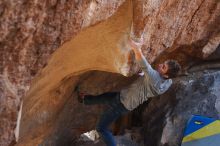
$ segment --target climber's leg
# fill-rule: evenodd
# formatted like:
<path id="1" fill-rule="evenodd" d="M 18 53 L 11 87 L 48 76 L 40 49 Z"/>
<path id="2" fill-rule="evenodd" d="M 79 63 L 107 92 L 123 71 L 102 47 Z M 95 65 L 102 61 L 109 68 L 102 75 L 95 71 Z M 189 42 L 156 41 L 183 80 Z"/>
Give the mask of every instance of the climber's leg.
<path id="1" fill-rule="evenodd" d="M 116 146 L 116 143 L 112 134 L 108 128 L 114 121 L 122 115 L 123 115 L 129 112 L 120 101 L 119 98 L 114 98 L 117 100 L 113 102 L 115 104 L 111 104 L 111 107 L 107 109 L 107 110 L 103 112 L 97 125 L 96 129 L 100 136 L 106 144 L 108 146 Z"/>
<path id="2" fill-rule="evenodd" d="M 119 96 L 120 92 L 106 92 L 108 93 L 104 93 L 96 96 L 90 95 L 84 95 L 83 102 L 83 103 L 87 105 L 98 104 L 109 104 L 114 103 Z"/>

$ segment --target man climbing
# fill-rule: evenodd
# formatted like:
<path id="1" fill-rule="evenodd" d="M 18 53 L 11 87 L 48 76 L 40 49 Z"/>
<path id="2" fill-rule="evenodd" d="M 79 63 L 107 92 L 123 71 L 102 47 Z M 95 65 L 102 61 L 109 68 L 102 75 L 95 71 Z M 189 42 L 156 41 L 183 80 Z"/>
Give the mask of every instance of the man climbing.
<path id="1" fill-rule="evenodd" d="M 168 60 L 158 66 L 157 70 L 154 70 L 145 58 L 142 53 L 141 48 L 143 44 L 143 39 L 137 42 L 130 39 L 129 42 L 130 45 L 135 54 L 136 61 L 137 61 L 144 73 L 144 76 L 139 77 L 139 78 L 126 88 L 118 92 L 110 92 L 104 93 L 100 95 L 95 96 L 91 95 L 85 95 L 80 92 L 78 86 L 76 89 L 78 96 L 78 100 L 86 105 L 99 104 L 106 104 L 110 105 L 110 108 L 103 112 L 97 125 L 96 129 L 107 146 L 116 146 L 116 143 L 112 134 L 108 128 L 116 119 L 134 109 L 144 102 L 148 100 L 149 97 L 154 97 L 162 94 L 169 89 L 172 83 L 172 79 L 168 79 L 175 77 L 178 73 L 180 69 L 180 65 L 176 61 L 172 60 Z"/>

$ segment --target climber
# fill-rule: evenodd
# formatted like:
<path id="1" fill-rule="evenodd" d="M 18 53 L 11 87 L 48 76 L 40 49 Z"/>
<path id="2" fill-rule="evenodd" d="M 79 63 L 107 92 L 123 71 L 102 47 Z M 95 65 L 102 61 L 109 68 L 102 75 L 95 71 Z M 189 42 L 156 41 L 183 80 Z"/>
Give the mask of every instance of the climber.
<path id="1" fill-rule="evenodd" d="M 134 39 L 129 39 L 129 43 L 133 51 L 134 51 L 136 60 L 140 66 L 145 75 L 140 77 L 127 87 L 119 92 L 110 92 L 104 93 L 100 95 L 95 96 L 91 95 L 86 95 L 80 91 L 78 85 L 75 90 L 78 96 L 78 101 L 86 105 L 99 104 L 106 104 L 110 106 L 107 110 L 103 112 L 97 125 L 96 129 L 107 146 L 116 146 L 116 143 L 112 134 L 108 129 L 111 123 L 113 123 L 116 119 L 134 109 L 145 101 L 147 101 L 149 97 L 154 97 L 162 94 L 168 90 L 172 83 L 172 79 L 177 75 L 180 69 L 180 66 L 177 61 L 173 60 L 168 60 L 158 66 L 157 70 L 154 70 L 145 58 L 142 53 L 141 48 L 143 44 L 143 39 L 139 39 L 139 41 L 134 41 Z"/>

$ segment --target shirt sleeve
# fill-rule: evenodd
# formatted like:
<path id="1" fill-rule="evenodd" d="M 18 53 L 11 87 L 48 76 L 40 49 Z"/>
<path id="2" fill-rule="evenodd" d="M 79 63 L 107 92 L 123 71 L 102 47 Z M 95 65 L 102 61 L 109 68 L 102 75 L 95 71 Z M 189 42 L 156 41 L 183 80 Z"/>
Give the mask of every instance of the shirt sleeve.
<path id="1" fill-rule="evenodd" d="M 167 80 L 162 80 L 162 81 L 157 84 L 159 85 L 156 85 L 156 88 L 159 95 L 163 94 L 164 93 L 169 89 L 172 84 L 172 79 L 165 79 Z"/>
<path id="2" fill-rule="evenodd" d="M 150 81 L 151 84 L 156 84 L 158 79 L 158 72 L 152 68 L 152 67 L 143 55 L 142 57 L 139 61 L 138 59 L 137 61 L 145 75 L 145 77 L 146 77 L 148 81 Z"/>
<path id="3" fill-rule="evenodd" d="M 155 91 L 157 95 L 158 95 L 162 94 L 168 90 L 172 83 L 172 79 L 166 79 L 162 78 L 158 72 L 159 71 L 154 70 L 152 67 L 145 58 L 146 57 L 142 56 L 142 59 L 137 61 L 140 66 L 142 69 L 145 75 L 146 81 L 147 79 L 147 84 L 151 84 L 149 85 L 154 88 L 150 89 Z"/>

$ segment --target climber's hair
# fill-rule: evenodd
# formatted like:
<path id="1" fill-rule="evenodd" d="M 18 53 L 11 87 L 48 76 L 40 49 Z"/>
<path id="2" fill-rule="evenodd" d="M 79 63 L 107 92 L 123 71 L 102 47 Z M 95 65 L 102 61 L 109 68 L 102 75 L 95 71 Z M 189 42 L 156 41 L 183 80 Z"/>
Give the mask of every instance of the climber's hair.
<path id="1" fill-rule="evenodd" d="M 168 69 L 167 74 L 169 78 L 175 78 L 178 74 L 180 72 L 181 68 L 180 64 L 175 60 L 167 60 L 166 62 L 168 66 Z"/>

